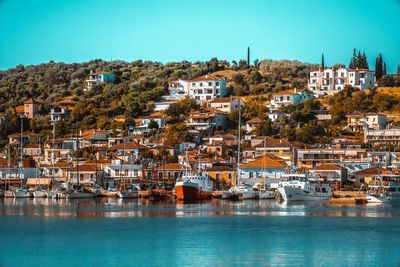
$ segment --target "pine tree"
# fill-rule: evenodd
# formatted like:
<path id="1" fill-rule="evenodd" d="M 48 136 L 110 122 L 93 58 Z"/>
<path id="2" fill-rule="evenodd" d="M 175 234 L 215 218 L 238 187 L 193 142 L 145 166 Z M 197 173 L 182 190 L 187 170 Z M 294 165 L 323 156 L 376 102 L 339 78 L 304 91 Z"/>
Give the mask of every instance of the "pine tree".
<path id="1" fill-rule="evenodd" d="M 386 63 L 384 61 L 383 65 L 382 74 L 384 76 L 387 74 L 386 69 Z"/>
<path id="2" fill-rule="evenodd" d="M 324 60 L 324 55 L 322 52 L 322 60 L 321 65 L 323 71 L 325 67 Z"/>
<path id="3" fill-rule="evenodd" d="M 358 67 L 358 62 L 357 55 L 355 47 L 353 51 L 353 55 L 352 57 L 349 65 L 349 69 L 354 69 Z"/>
<path id="4" fill-rule="evenodd" d="M 380 53 L 376 59 L 375 70 L 375 76 L 377 81 L 382 77 L 383 69 L 383 63 L 382 56 Z"/>

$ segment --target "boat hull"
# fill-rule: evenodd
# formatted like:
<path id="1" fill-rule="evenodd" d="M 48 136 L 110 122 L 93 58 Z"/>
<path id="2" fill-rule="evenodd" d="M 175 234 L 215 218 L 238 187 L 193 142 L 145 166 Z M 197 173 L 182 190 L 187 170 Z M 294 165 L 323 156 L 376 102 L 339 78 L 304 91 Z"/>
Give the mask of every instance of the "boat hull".
<path id="1" fill-rule="evenodd" d="M 332 195 L 332 193 L 316 193 L 312 194 L 309 192 L 305 191 L 301 188 L 287 187 L 281 187 L 279 188 L 278 189 L 279 193 L 285 202 L 286 201 L 309 201 L 328 200 Z"/>
<path id="2" fill-rule="evenodd" d="M 17 191 L 13 192 L 14 199 L 15 198 L 31 198 L 32 196 L 31 192 L 27 191 Z"/>
<path id="3" fill-rule="evenodd" d="M 3 194 L 4 198 L 13 198 L 14 196 L 13 191 L 7 190 L 2 192 L 4 193 Z"/>
<path id="4" fill-rule="evenodd" d="M 81 192 L 71 192 L 73 193 L 69 193 L 67 196 L 68 199 L 77 199 L 90 198 L 94 198 L 94 193 L 87 192 L 89 193 Z"/>
<path id="5" fill-rule="evenodd" d="M 34 192 L 33 193 L 33 197 L 36 198 L 47 198 L 48 196 L 46 191 L 36 191 Z"/>
<path id="6" fill-rule="evenodd" d="M 136 198 L 138 197 L 138 192 L 130 191 L 121 191 L 117 192 L 117 194 L 118 197 L 123 199 Z"/>
<path id="7" fill-rule="evenodd" d="M 223 191 L 221 194 L 221 199 L 231 199 L 233 195 L 231 192 L 227 191 Z"/>
<path id="8" fill-rule="evenodd" d="M 196 200 L 211 199 L 212 196 L 212 192 L 206 192 L 201 190 L 197 187 L 189 185 L 182 184 L 178 184 L 175 186 L 176 196 L 178 200 Z"/>
<path id="9" fill-rule="evenodd" d="M 271 191 L 260 191 L 259 194 L 259 199 L 275 199 L 276 195 L 275 192 Z"/>

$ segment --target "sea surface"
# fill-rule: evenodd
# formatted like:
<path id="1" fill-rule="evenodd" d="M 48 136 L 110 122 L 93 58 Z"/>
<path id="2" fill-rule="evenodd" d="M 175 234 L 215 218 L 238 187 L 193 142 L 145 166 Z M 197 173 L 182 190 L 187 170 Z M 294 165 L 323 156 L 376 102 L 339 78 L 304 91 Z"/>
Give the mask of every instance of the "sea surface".
<path id="1" fill-rule="evenodd" d="M 268 200 L 247 200 L 240 202 L 217 200 L 195 203 L 179 203 L 174 201 L 158 202 L 137 199 L 133 200 L 104 199 L 88 200 L 17 199 L 0 199 L 0 266 L 188 266 L 400 266 L 400 205 L 377 205 L 331 206 L 326 203 L 305 203 L 289 204 Z"/>

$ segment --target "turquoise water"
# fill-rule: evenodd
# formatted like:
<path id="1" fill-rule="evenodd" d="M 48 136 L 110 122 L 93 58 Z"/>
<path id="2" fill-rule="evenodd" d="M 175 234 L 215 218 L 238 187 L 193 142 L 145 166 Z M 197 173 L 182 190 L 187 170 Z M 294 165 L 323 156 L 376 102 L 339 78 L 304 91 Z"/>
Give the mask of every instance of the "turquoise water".
<path id="1" fill-rule="evenodd" d="M 23 199 L 0 199 L 0 266 L 267 266 L 271 265 L 288 266 L 400 266 L 400 206 L 383 205 L 338 207 L 320 203 L 287 205 L 268 200 L 235 202 L 216 200 L 201 203 L 177 204 L 173 201 L 163 202 L 107 200 L 64 201 Z"/>

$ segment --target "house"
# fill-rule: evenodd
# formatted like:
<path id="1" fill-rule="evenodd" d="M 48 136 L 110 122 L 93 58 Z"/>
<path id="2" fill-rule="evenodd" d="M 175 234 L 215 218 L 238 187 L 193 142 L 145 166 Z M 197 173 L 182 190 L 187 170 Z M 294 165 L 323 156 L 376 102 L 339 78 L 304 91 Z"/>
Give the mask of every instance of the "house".
<path id="1" fill-rule="evenodd" d="M 253 146 L 255 149 L 255 157 L 263 155 L 273 155 L 280 158 L 284 160 L 287 165 L 290 166 L 296 164 L 297 158 L 297 148 L 301 147 L 300 143 L 291 142 L 287 140 L 283 139 L 263 138 L 265 139 Z"/>
<path id="2" fill-rule="evenodd" d="M 390 155 L 390 160 L 391 164 L 392 165 L 388 166 L 396 169 L 400 169 L 400 152 L 391 152 Z"/>
<path id="3" fill-rule="evenodd" d="M 50 112 L 50 120 L 52 124 L 57 122 L 60 121 L 68 119 L 70 112 L 74 110 L 77 103 L 77 102 L 67 98 L 57 102 L 55 107 L 52 108 Z"/>
<path id="4" fill-rule="evenodd" d="M 288 165 L 281 158 L 269 155 L 265 155 L 256 158 L 250 162 L 242 163 L 240 166 L 240 174 L 241 172 L 240 183 L 244 182 L 253 185 L 260 181 L 261 179 L 265 178 L 267 184 L 269 184 L 277 182 L 288 167 Z"/>
<path id="5" fill-rule="evenodd" d="M 345 85 L 350 85 L 358 88 L 362 90 L 372 87 L 374 82 L 374 71 L 370 70 L 359 69 L 355 70 L 347 69 L 342 67 L 337 69 L 329 68 L 316 70 L 310 72 L 310 77 L 308 81 L 308 89 L 317 97 L 319 97 L 326 94 L 331 95 L 339 92 L 344 89 Z"/>
<path id="6" fill-rule="evenodd" d="M 183 170 L 184 170 L 184 166 L 178 163 L 168 163 L 158 166 L 148 166 L 145 170 L 145 176 L 144 176 L 147 180 L 151 180 L 166 181 L 174 182 L 180 177 Z"/>
<path id="7" fill-rule="evenodd" d="M 362 168 L 361 164 L 362 165 L 369 165 L 369 160 L 367 157 L 366 149 L 343 149 L 327 148 L 317 149 L 297 149 L 297 166 L 300 168 L 305 167 L 311 169 L 319 165 L 326 164 L 339 164 L 343 166 L 352 165 L 360 165 L 356 168 Z"/>
<path id="8" fill-rule="evenodd" d="M 390 165 L 391 167 L 391 158 L 392 160 L 391 153 L 388 151 L 369 151 L 368 150 L 367 155 L 370 160 L 370 166 L 373 167 L 388 168 Z"/>
<path id="9" fill-rule="evenodd" d="M 374 145 L 381 144 L 392 144 L 398 146 L 400 145 L 400 129 L 398 128 L 394 128 L 392 129 L 374 130 L 370 130 L 368 129 L 364 131 L 364 142 L 367 143 Z"/>
<path id="10" fill-rule="evenodd" d="M 351 140 L 344 138 L 336 138 L 332 140 L 331 148 L 332 147 L 338 149 L 343 149 L 358 148 L 362 148 L 362 144 L 359 142 Z"/>
<path id="11" fill-rule="evenodd" d="M 44 160 L 45 162 L 51 164 L 49 163 L 56 162 L 62 160 L 68 160 L 75 156 L 75 152 L 77 149 L 79 141 L 75 138 L 56 138 L 54 139 L 50 138 L 44 142 Z"/>
<path id="12" fill-rule="evenodd" d="M 95 84 L 96 85 L 102 84 L 107 82 L 110 83 L 115 83 L 116 79 L 116 75 L 112 73 L 108 72 L 95 72 L 91 71 L 87 80 L 86 81 L 87 86 L 87 90 L 91 90 Z"/>
<path id="13" fill-rule="evenodd" d="M 246 133 L 251 134 L 249 133 L 253 133 L 260 124 L 264 122 L 265 121 L 257 117 L 256 117 L 252 119 L 251 119 L 246 122 Z"/>
<path id="14" fill-rule="evenodd" d="M 227 146 L 236 146 L 238 142 L 237 137 L 237 136 L 230 134 L 217 134 L 219 135 L 215 135 L 208 138 L 208 144 L 212 144 L 218 142 L 220 142 L 226 145 Z M 206 141 L 206 137 L 204 140 Z"/>
<path id="15" fill-rule="evenodd" d="M 189 97 L 189 91 L 190 83 L 189 81 L 181 80 L 177 80 L 168 83 L 168 91 L 170 93 L 162 98 L 168 101 L 175 100 L 179 100 Z"/>
<path id="16" fill-rule="evenodd" d="M 70 171 L 71 172 L 76 171 L 76 168 L 73 168 L 73 165 L 64 161 L 59 161 L 52 164 L 41 164 L 40 167 L 42 176 L 47 177 L 54 179 L 54 183 L 67 182 L 68 180 Z"/>
<path id="17" fill-rule="evenodd" d="M 154 105 L 154 111 L 164 111 L 168 109 L 170 105 L 175 103 L 178 101 L 174 100 L 176 101 L 169 101 L 155 102 Z"/>
<path id="18" fill-rule="evenodd" d="M 28 144 L 23 147 L 23 155 L 26 156 L 32 157 L 34 160 L 39 161 L 40 157 L 41 157 L 43 149 L 42 148 L 40 145 L 41 144 Z"/>
<path id="19" fill-rule="evenodd" d="M 23 105 L 19 106 L 16 107 L 16 113 L 17 113 L 31 119 L 38 113 L 38 103 L 32 99 L 29 99 L 25 101 L 24 100 Z"/>
<path id="20" fill-rule="evenodd" d="M 126 142 L 115 145 L 107 149 L 110 153 L 111 152 L 120 159 L 127 162 L 134 162 L 139 159 L 141 158 L 141 152 L 148 150 L 148 147 L 142 145 L 134 141 L 132 142 Z"/>
<path id="21" fill-rule="evenodd" d="M 216 98 L 224 97 L 227 92 L 226 84 L 227 86 L 226 80 L 220 76 L 210 74 L 198 77 L 190 81 L 190 85 L 189 96 L 198 101 L 207 101 Z"/>
<path id="22" fill-rule="evenodd" d="M 290 114 L 281 112 L 276 110 L 274 111 L 272 111 L 266 114 L 268 118 L 272 121 L 275 121 L 276 119 L 283 118 L 287 118 L 291 115 Z"/>
<path id="23" fill-rule="evenodd" d="M 387 175 L 392 173 L 390 170 L 382 168 L 376 167 L 370 167 L 372 168 L 368 168 L 355 172 L 353 172 L 352 176 L 354 177 L 354 181 L 358 184 L 360 184 L 366 182 L 374 177 L 375 177 L 379 175 Z"/>
<path id="24" fill-rule="evenodd" d="M 202 109 L 198 111 L 192 111 L 188 116 L 186 120 L 186 124 L 188 127 L 197 131 L 206 130 L 221 130 L 226 129 L 229 120 L 229 116 L 227 113 L 214 109 L 209 108 L 205 109 Z"/>
<path id="25" fill-rule="evenodd" d="M 347 180 L 348 176 L 347 174 L 347 170 L 345 167 L 335 164 L 323 164 L 315 167 L 309 170 L 309 171 L 312 175 L 318 179 L 323 179 L 332 182 L 341 182 Z"/>
<path id="26" fill-rule="evenodd" d="M 142 180 L 143 176 L 143 166 L 140 164 L 134 164 L 120 160 L 112 160 L 110 165 L 106 165 L 104 168 L 104 174 L 105 174 L 103 183 L 102 183 L 104 187 L 113 187 L 117 186 L 118 187 L 124 184 L 128 186 L 138 182 L 138 181 Z"/>
<path id="27" fill-rule="evenodd" d="M 8 134 L 9 144 L 11 146 L 20 146 L 21 137 L 21 133 L 14 133 L 9 135 Z M 24 145 L 31 142 L 31 141 L 38 135 L 34 133 L 29 131 L 26 131 L 22 133 L 22 145 Z"/>
<path id="28" fill-rule="evenodd" d="M 310 112 L 315 115 L 315 116 L 318 120 L 323 121 L 331 120 L 332 118 L 330 111 L 325 109 L 321 109 L 319 110 L 311 110 Z"/>
<path id="29" fill-rule="evenodd" d="M 235 171 L 231 166 L 227 165 L 215 165 L 210 168 L 206 170 L 208 177 L 214 181 L 214 184 L 217 189 L 228 189 L 229 186 L 234 184 L 235 180 Z"/>
<path id="30" fill-rule="evenodd" d="M 84 144 L 80 145 L 81 147 L 83 146 L 100 147 L 107 147 L 108 143 L 109 133 L 106 131 L 105 131 L 93 129 L 81 133 L 82 140 Z"/>
<path id="31" fill-rule="evenodd" d="M 150 115 L 142 117 L 141 119 L 138 119 L 138 123 L 136 125 L 134 129 L 133 134 L 138 134 L 148 132 L 151 130 L 149 126 L 152 122 L 156 123 L 157 130 L 158 129 L 164 128 L 169 119 L 164 115 L 160 113 L 154 113 Z"/>
<path id="32" fill-rule="evenodd" d="M 276 93 L 274 93 L 271 101 L 270 108 L 272 110 L 278 109 L 280 107 L 286 105 L 299 103 L 304 101 L 310 98 L 306 92 L 305 90 L 299 90 L 295 89 L 286 90 Z"/>
<path id="33" fill-rule="evenodd" d="M 347 119 L 347 126 L 344 128 L 353 132 L 358 132 L 362 130 L 368 130 L 366 129 L 375 130 L 381 130 L 385 128 L 386 124 L 386 115 L 377 113 L 363 113 L 357 112 L 346 115 Z"/>
<path id="34" fill-rule="evenodd" d="M 84 163 L 79 165 L 72 168 L 68 174 L 69 174 L 69 181 L 73 184 L 78 184 L 78 176 L 79 178 L 79 184 L 91 185 L 95 184 L 99 184 L 99 181 L 101 181 L 104 175 L 103 170 L 94 164 L 93 164 Z"/>
<path id="35" fill-rule="evenodd" d="M 241 108 L 245 108 L 245 104 L 240 97 L 234 97 L 230 97 L 216 98 L 210 101 L 209 103 L 209 107 L 216 109 L 220 111 L 228 113 L 232 113 L 238 111 L 240 107 Z"/>

